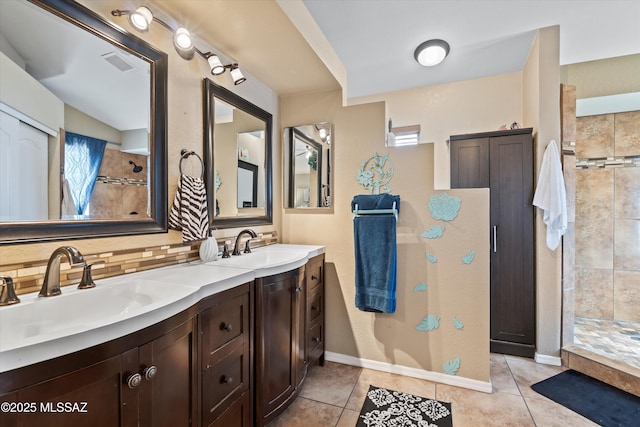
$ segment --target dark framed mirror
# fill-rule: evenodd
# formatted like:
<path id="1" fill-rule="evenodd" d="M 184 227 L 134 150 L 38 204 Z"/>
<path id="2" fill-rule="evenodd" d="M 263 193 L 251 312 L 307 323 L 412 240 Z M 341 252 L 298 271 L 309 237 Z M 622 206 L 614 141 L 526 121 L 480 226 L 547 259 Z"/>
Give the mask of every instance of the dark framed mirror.
<path id="1" fill-rule="evenodd" d="M 29 206 L 40 203 L 36 213 L 5 209 L 0 212 L 0 244 L 20 243 L 167 232 L 167 55 L 135 36 L 110 23 L 91 10 L 71 0 L 3 0 L 1 24 L 3 70 L 12 69 L 11 76 L 3 75 L 3 87 L 9 83 L 15 92 L 2 91 L 1 100 L 3 119 L 8 115 L 21 126 L 35 129 L 44 135 L 43 149 L 45 169 L 37 187 L 25 189 L 21 186 L 35 174 L 31 171 L 43 170 L 33 162 L 37 150 L 12 148 L 2 157 L 19 167 L 2 178 L 3 182 L 12 182 L 0 191 L 16 194 L 7 203 L 13 206 Z M 80 204 L 69 181 L 73 172 L 71 155 L 77 137 L 83 137 L 82 148 L 91 147 L 95 140 L 100 141 L 101 154 L 95 163 L 95 175 L 89 181 L 84 202 Z M 122 172 L 120 177 L 105 171 L 109 159 Z M 127 115 L 136 119 L 135 123 L 124 122 L 120 110 L 128 111 Z M 37 203 L 23 195 L 45 194 Z M 51 105 L 55 108 L 55 113 L 44 109 Z M 101 137 L 106 133 L 117 136 L 111 138 Z M 83 170 L 76 171 L 76 175 L 84 175 Z"/>
<path id="2" fill-rule="evenodd" d="M 272 224 L 272 115 L 248 101 L 208 79 L 203 79 L 203 95 L 205 176 L 211 228 L 226 228 Z"/>
<path id="3" fill-rule="evenodd" d="M 299 209 L 320 208 L 331 208 L 332 181 L 331 168 L 332 127 L 330 122 L 320 122 L 318 123 L 285 128 L 283 137 L 284 145 L 283 149 L 284 155 L 284 176 L 285 208 Z"/>

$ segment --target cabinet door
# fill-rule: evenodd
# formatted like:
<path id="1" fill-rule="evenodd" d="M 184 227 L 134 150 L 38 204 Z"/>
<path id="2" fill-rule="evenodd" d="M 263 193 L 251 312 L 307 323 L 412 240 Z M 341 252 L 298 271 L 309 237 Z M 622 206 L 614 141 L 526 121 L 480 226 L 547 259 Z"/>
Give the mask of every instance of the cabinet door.
<path id="1" fill-rule="evenodd" d="M 257 352 L 256 371 L 257 375 L 256 386 L 257 405 L 256 409 L 258 423 L 268 418 L 270 414 L 281 406 L 291 395 L 295 388 L 295 361 L 293 348 L 295 325 L 295 296 L 296 276 L 289 274 L 272 277 L 258 279 L 256 292 L 258 300 L 256 307 L 256 320 L 258 325 L 256 331 Z"/>
<path id="2" fill-rule="evenodd" d="M 197 375 L 195 368 L 195 356 L 193 318 L 157 339 L 139 348 L 139 365 L 143 380 L 139 388 L 140 410 L 140 426 L 190 426 L 196 414 L 195 386 Z"/>
<path id="3" fill-rule="evenodd" d="M 473 139 L 454 140 L 450 142 L 450 166 L 451 188 L 486 188 L 490 186 L 489 167 L 489 140 L 486 138 L 471 138 Z"/>
<path id="4" fill-rule="evenodd" d="M 534 209 L 532 204 L 533 194 L 533 146 L 531 134 L 498 137 L 490 139 L 491 193 L 490 197 L 492 233 L 495 239 L 491 257 L 491 328 L 492 350 L 531 357 L 535 349 L 535 310 L 534 255 Z"/>
<path id="5" fill-rule="evenodd" d="M 125 419 L 125 411 L 121 411 L 127 402 L 121 401 L 121 357 L 117 356 L 82 369 L 27 387 L 2 398 L 3 402 L 8 401 L 21 406 L 16 412 L 0 413 L 0 426 L 11 426 L 86 427 L 110 427 L 131 424 L 137 424 L 134 412 L 132 420 Z"/>
<path id="6" fill-rule="evenodd" d="M 293 332 L 294 338 L 293 343 L 295 376 L 294 383 L 296 388 L 300 386 L 306 376 L 307 368 L 307 347 L 306 349 L 307 337 L 306 308 L 306 294 L 307 290 L 305 284 L 305 272 L 303 271 L 297 275 L 293 294 L 294 314 L 294 318 L 293 323 L 294 327 Z"/>

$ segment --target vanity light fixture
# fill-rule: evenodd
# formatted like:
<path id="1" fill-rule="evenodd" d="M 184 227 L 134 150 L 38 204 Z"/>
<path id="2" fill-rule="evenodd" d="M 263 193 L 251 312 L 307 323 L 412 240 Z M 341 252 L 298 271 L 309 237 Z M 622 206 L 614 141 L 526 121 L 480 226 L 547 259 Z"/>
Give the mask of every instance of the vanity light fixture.
<path id="1" fill-rule="evenodd" d="M 153 19 L 153 14 L 147 7 L 141 6 L 134 11 L 128 13 L 128 19 L 131 25 L 139 31 L 143 32 L 147 32 Z M 113 15 L 116 16 L 121 16 L 119 15 Z"/>
<path id="2" fill-rule="evenodd" d="M 442 62 L 446 57 L 449 54 L 450 48 L 449 44 L 445 41 L 440 39 L 433 39 L 421 43 L 416 49 L 414 53 L 414 57 L 417 62 L 424 66 L 434 66 Z"/>
<path id="3" fill-rule="evenodd" d="M 141 6 L 134 10 L 112 10 L 111 14 L 116 17 L 128 15 L 128 20 L 132 27 L 141 32 L 147 32 L 153 20 L 174 33 L 173 42 L 175 48 L 180 57 L 186 60 L 192 60 L 196 52 L 208 62 L 211 69 L 211 74 L 216 76 L 222 74 L 228 69 L 235 85 L 239 85 L 247 80 L 238 67 L 238 64 L 234 62 L 227 64 L 223 64 L 219 56 L 211 52 L 202 52 L 195 46 L 193 38 L 190 33 L 186 28 L 182 27 L 175 29 L 168 24 L 153 15 L 150 9 L 144 6 Z"/>
<path id="4" fill-rule="evenodd" d="M 175 31 L 173 40 L 176 50 L 181 57 L 186 60 L 190 60 L 194 57 L 195 49 L 191 36 L 188 30 L 183 27 L 180 27 Z"/>
<path id="5" fill-rule="evenodd" d="M 231 64 L 230 70 L 231 69 L 230 73 L 235 85 L 238 85 L 246 81 L 246 79 L 243 75 L 241 71 L 238 67 L 238 64 Z"/>

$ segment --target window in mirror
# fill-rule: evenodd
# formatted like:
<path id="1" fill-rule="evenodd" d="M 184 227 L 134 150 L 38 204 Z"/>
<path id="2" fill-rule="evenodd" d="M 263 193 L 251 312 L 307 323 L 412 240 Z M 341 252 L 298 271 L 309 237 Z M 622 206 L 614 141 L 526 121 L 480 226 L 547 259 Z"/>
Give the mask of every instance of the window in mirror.
<path id="1" fill-rule="evenodd" d="M 285 208 L 329 208 L 331 204 L 331 124 L 327 122 L 322 122 L 311 125 L 304 125 L 286 128 L 284 132 L 285 174 Z"/>
<path id="2" fill-rule="evenodd" d="M 205 103 L 204 107 L 205 121 L 205 153 L 207 192 L 212 226 L 219 228 L 265 224 L 270 224 L 272 212 L 271 185 L 271 114 L 241 98 L 228 90 L 213 83 L 208 79 L 204 79 Z"/>

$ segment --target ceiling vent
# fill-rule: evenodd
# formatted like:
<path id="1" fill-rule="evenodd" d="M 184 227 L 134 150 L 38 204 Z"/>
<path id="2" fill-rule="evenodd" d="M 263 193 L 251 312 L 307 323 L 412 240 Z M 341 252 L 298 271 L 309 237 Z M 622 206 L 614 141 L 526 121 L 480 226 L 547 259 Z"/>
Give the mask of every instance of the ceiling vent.
<path id="1" fill-rule="evenodd" d="M 111 52 L 101 56 L 108 62 L 119 70 L 125 72 L 133 69 L 134 67 L 125 60 L 121 55 L 116 52 Z"/>

